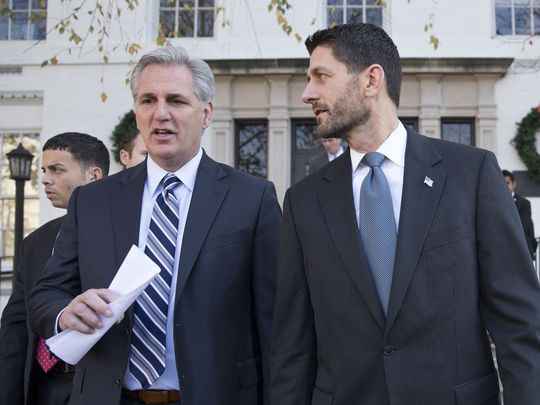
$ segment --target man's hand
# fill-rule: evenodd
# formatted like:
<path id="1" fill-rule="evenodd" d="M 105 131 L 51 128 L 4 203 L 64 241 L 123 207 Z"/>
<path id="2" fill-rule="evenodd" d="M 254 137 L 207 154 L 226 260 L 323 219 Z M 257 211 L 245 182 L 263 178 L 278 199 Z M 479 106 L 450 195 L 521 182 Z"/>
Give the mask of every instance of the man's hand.
<path id="1" fill-rule="evenodd" d="M 104 326 L 100 320 L 99 314 L 110 318 L 113 314 L 107 305 L 119 296 L 109 289 L 90 289 L 74 298 L 61 315 L 58 321 L 59 330 L 72 329 L 76 330 L 82 333 L 91 334 L 96 330 Z"/>

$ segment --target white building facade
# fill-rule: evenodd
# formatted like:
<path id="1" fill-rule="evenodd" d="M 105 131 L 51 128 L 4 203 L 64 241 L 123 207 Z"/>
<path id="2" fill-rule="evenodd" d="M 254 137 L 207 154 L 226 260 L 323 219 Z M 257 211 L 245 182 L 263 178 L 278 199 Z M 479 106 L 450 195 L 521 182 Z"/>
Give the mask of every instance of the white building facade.
<path id="1" fill-rule="evenodd" d="M 100 12 L 91 1 L 61 35 L 54 26 L 71 14 L 75 5 L 71 1 L 8 0 L 15 18 L 0 17 L 0 124 L 2 177 L 0 191 L 1 205 L 1 257 L 11 257 L 14 220 L 14 186 L 8 175 L 5 154 L 20 141 L 36 155 L 34 178 L 26 185 L 25 233 L 63 213 L 52 207 L 39 188 L 39 151 L 45 141 L 56 134 L 68 131 L 86 132 L 111 145 L 110 134 L 119 120 L 132 106 L 132 99 L 125 81 L 130 69 L 125 43 L 136 43 L 140 54 L 156 47 L 160 29 L 172 44 L 184 46 L 191 53 L 208 61 L 215 73 L 217 89 L 213 123 L 203 136 L 203 148 L 214 159 L 267 178 L 275 183 L 280 201 L 289 186 L 304 175 L 309 157 L 320 151 L 318 141 L 313 138 L 314 118 L 311 109 L 299 99 L 305 85 L 308 56 L 302 41 L 311 33 L 337 22 L 366 21 L 381 25 L 395 41 L 402 57 L 404 75 L 399 113 L 403 121 L 429 136 L 471 144 L 495 152 L 502 168 L 518 172 L 527 170 L 511 143 L 519 122 L 540 100 L 540 0 L 289 0 L 290 7 L 279 21 L 271 0 L 141 0 L 131 12 L 126 1 L 102 1 L 104 14 L 112 15 L 106 39 L 100 45 L 94 34 L 101 28 L 94 15 Z M 540 235 L 540 185 L 529 184 L 526 191 L 532 203 L 536 234 Z M 82 38 L 83 50 L 75 49 L 69 54 L 71 27 Z M 107 51 L 108 64 L 98 50 L 101 45 Z M 292 28 L 288 36 L 280 25 L 285 22 Z M 89 26 L 95 31 L 84 38 Z M 108 97 L 104 103 L 100 97 L 103 92 Z M 112 173 L 121 166 L 112 164 Z"/>

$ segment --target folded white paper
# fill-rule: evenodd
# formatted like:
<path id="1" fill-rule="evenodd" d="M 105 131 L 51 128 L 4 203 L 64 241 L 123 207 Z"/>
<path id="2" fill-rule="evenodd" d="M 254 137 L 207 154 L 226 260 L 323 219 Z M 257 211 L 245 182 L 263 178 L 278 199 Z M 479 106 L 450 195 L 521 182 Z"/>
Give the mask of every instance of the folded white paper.
<path id="1" fill-rule="evenodd" d="M 109 288 L 120 296 L 110 303 L 109 307 L 113 314 L 110 318 L 101 316 L 103 327 L 95 330 L 93 334 L 85 334 L 72 329 L 68 329 L 48 339 L 46 343 L 52 353 L 70 365 L 75 365 L 115 323 L 136 299 L 160 271 L 159 266 L 137 247 L 133 245 L 123 262 Z"/>

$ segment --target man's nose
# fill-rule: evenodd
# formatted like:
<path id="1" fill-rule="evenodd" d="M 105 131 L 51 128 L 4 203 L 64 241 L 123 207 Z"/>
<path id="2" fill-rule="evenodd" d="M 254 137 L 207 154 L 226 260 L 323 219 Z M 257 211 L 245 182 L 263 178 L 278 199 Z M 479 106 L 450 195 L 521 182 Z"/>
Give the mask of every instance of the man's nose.
<path id="1" fill-rule="evenodd" d="M 309 81 L 306 86 L 301 96 L 302 101 L 309 104 L 313 102 L 314 100 L 318 99 L 318 95 L 314 84 L 312 81 Z"/>
<path id="2" fill-rule="evenodd" d="M 154 114 L 156 119 L 160 121 L 166 120 L 170 119 L 170 114 L 169 107 L 166 101 L 164 100 L 162 101 L 158 101 L 156 105 L 156 109 Z"/>

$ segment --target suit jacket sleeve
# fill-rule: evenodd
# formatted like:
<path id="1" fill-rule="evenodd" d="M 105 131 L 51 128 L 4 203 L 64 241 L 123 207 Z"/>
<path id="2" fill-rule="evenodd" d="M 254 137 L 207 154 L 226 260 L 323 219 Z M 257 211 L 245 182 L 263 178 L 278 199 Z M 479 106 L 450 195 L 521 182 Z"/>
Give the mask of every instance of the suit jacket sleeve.
<path id="1" fill-rule="evenodd" d="M 0 332 L 0 403 L 5 404 L 20 405 L 24 404 L 24 374 L 28 337 L 25 297 L 25 286 L 24 277 L 23 260 L 18 260 L 18 267 L 15 272 L 14 277 L 12 294 L 2 314 Z M 25 251 L 25 239 L 22 244 L 19 256 L 20 258 L 24 257 Z"/>
<path id="2" fill-rule="evenodd" d="M 479 182 L 477 196 L 477 240 L 480 277 L 480 307 L 484 321 L 495 343 L 500 375 L 503 386 L 504 401 L 505 405 L 537 404 L 540 396 L 540 303 L 538 299 L 540 288 L 526 246 L 524 235 L 517 212 L 513 207 L 514 203 L 507 192 L 494 156 L 489 152 L 484 160 Z"/>
<path id="3" fill-rule="evenodd" d="M 80 188 L 76 188 L 71 197 L 67 214 L 61 225 L 60 231 L 54 246 L 54 252 L 46 265 L 42 275 L 29 297 L 29 314 L 30 324 L 34 333 L 47 338 L 54 335 L 57 316 L 81 291 L 78 262 L 77 221 L 77 198 Z"/>
<path id="4" fill-rule="evenodd" d="M 281 236 L 276 301 L 273 330 L 272 351 L 271 404 L 286 404 L 307 405 L 311 404 L 316 372 L 316 340 L 313 315 L 308 286 L 303 264 L 302 249 L 296 233 L 290 191 L 285 195 L 284 208 L 284 218 Z"/>
<path id="5" fill-rule="evenodd" d="M 276 282 L 277 255 L 281 220 L 281 212 L 274 187 L 271 183 L 267 183 L 262 199 L 258 219 L 254 241 L 253 254 L 253 287 L 259 338 L 261 347 L 263 376 L 264 404 L 269 404 L 270 366 L 270 347 L 271 331 L 274 309 Z"/>

